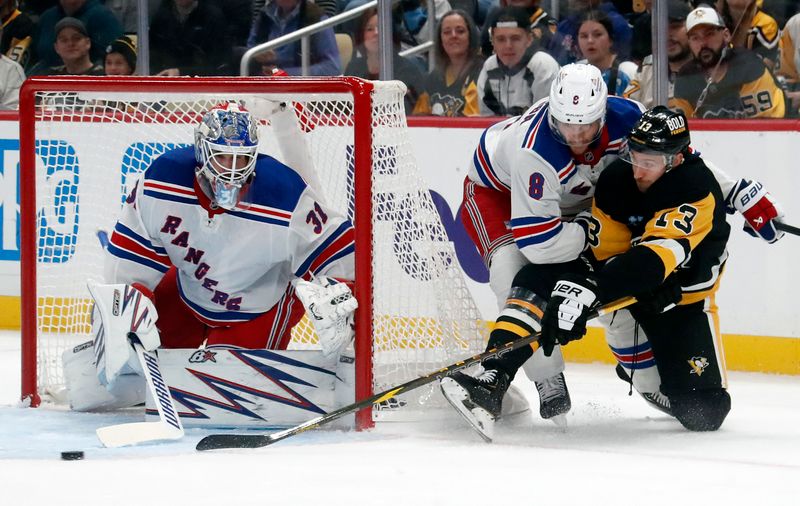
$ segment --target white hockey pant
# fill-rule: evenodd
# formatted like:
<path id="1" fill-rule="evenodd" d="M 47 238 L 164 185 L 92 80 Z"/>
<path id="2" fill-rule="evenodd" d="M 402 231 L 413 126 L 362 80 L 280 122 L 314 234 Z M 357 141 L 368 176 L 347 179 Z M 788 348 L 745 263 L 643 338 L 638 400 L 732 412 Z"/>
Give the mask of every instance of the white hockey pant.
<path id="1" fill-rule="evenodd" d="M 489 284 L 497 299 L 498 309 L 502 310 L 505 305 L 514 278 L 521 268 L 529 262 L 519 250 L 514 243 L 501 247 L 493 253 L 489 270 Z M 540 381 L 554 376 L 564 371 L 565 367 L 564 361 L 560 346 L 556 346 L 551 356 L 547 358 L 541 349 L 537 350 L 531 358 L 523 364 L 523 369 L 527 377 L 533 381 Z"/>

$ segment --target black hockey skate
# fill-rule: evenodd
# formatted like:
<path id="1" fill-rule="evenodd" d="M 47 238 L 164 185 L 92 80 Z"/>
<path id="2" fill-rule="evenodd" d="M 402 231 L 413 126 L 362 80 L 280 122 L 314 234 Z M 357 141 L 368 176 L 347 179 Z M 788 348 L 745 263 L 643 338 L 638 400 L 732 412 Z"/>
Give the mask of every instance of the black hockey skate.
<path id="1" fill-rule="evenodd" d="M 494 422 L 500 416 L 502 405 L 502 399 L 509 387 L 509 378 L 506 373 L 493 369 L 489 369 L 474 377 L 458 372 L 441 380 L 440 387 L 444 396 L 451 405 L 467 420 L 486 442 L 491 442 L 493 437 Z"/>
<path id="2" fill-rule="evenodd" d="M 656 409 L 668 415 L 673 416 L 669 399 L 666 395 L 659 391 L 654 393 L 642 393 L 637 391 L 647 403 Z M 632 385 L 632 380 L 622 365 L 618 363 L 616 366 L 616 372 L 618 377 L 627 383 Z"/>
<path id="3" fill-rule="evenodd" d="M 534 382 L 540 397 L 540 414 L 543 419 L 550 419 L 560 427 L 566 427 L 566 414 L 571 408 L 571 400 L 563 372 L 550 378 L 540 381 Z"/>

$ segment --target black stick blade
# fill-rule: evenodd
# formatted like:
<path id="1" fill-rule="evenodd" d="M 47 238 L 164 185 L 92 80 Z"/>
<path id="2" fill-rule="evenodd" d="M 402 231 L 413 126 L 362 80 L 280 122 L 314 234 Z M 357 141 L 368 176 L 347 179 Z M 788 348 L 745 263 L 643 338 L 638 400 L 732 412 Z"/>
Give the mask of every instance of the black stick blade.
<path id="1" fill-rule="evenodd" d="M 196 446 L 196 450 L 201 451 L 235 448 L 257 448 L 269 445 L 272 439 L 267 435 L 216 434 L 207 436 L 200 440 Z"/>

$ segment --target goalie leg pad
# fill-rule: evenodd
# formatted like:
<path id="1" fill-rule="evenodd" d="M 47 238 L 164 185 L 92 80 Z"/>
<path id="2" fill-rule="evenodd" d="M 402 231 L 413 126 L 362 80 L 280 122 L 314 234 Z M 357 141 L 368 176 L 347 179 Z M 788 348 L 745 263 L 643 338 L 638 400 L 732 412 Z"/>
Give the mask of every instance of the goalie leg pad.
<path id="1" fill-rule="evenodd" d="M 137 405 L 145 401 L 145 382 L 143 377 L 135 374 L 125 374 L 118 377 L 111 391 L 99 383 L 97 376 L 94 361 L 94 349 L 91 341 L 64 351 L 62 356 L 68 399 L 71 409 L 75 411 L 104 411 L 118 409 Z"/>

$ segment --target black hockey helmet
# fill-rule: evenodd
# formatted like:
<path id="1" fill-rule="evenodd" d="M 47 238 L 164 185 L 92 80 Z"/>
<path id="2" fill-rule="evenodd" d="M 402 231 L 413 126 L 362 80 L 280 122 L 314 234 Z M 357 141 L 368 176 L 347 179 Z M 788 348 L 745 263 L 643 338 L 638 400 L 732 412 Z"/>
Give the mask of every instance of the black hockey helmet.
<path id="1" fill-rule="evenodd" d="M 664 106 L 657 106 L 649 110 L 645 111 L 628 135 L 628 148 L 635 151 L 657 153 L 669 156 L 681 153 L 687 149 L 690 143 L 690 135 L 686 117 L 682 112 L 671 110 Z"/>

